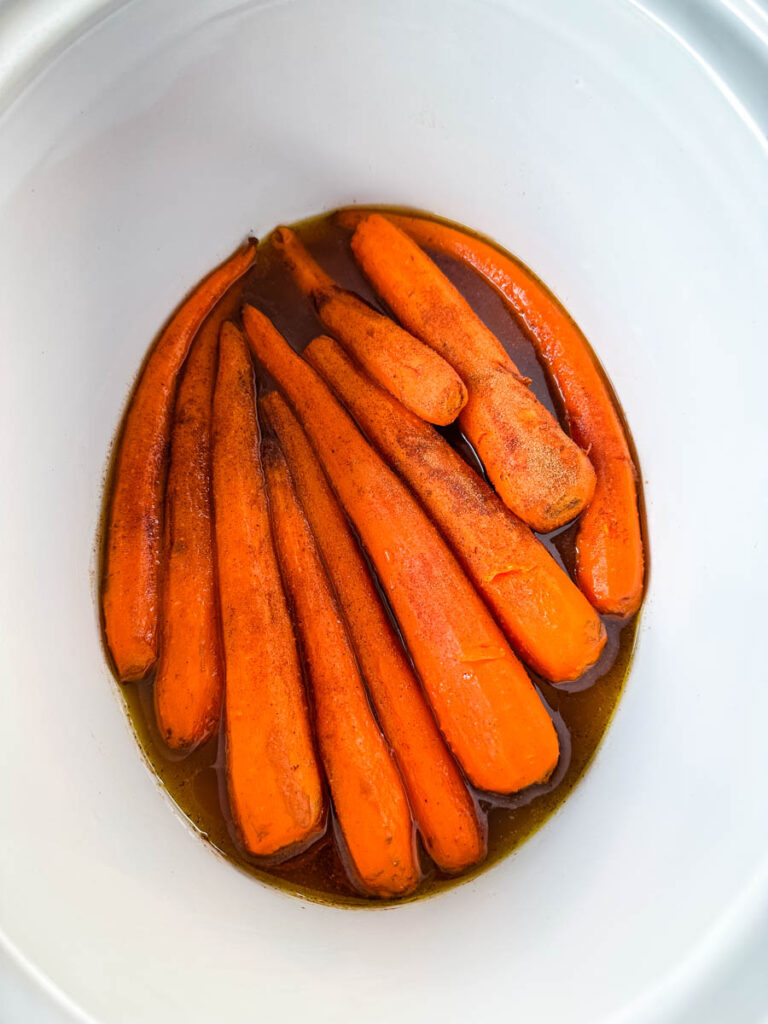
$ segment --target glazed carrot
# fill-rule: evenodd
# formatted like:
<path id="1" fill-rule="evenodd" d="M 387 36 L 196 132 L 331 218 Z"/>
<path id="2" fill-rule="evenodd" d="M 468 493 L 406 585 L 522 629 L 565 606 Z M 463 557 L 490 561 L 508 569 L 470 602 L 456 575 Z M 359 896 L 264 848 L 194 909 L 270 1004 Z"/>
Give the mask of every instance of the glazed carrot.
<path id="1" fill-rule="evenodd" d="M 541 405 L 501 345 L 453 285 L 418 245 L 385 217 L 375 213 L 360 222 L 351 241 L 354 254 L 371 282 L 406 328 L 439 351 L 458 372 L 467 386 L 469 399 L 459 418 L 461 427 L 478 452 L 500 497 L 520 518 L 539 531 L 549 531 L 573 519 L 592 498 L 596 477 L 586 454 L 565 434 L 550 413 Z"/>
<path id="2" fill-rule="evenodd" d="M 549 777 L 559 758 L 558 738 L 546 709 L 496 623 L 436 529 L 409 490 L 372 449 L 313 369 L 293 352 L 265 315 L 247 305 L 242 314 L 253 352 L 282 389 L 307 433 L 336 493 L 367 550 L 394 611 L 444 736 L 470 781 L 481 789 L 510 793 Z"/>
<path id="3" fill-rule="evenodd" d="M 287 403 L 277 391 L 260 400 L 260 412 L 276 434 L 318 548 L 348 624 L 350 636 L 382 729 L 393 751 L 420 832 L 430 856 L 442 870 L 456 874 L 485 857 L 485 825 L 479 821 L 474 802 L 438 730 L 435 720 L 387 615 L 351 529 L 304 432 Z"/>
<path id="4" fill-rule="evenodd" d="M 281 227 L 274 234 L 275 244 L 291 270 L 300 288 L 312 300 L 319 320 L 361 363 L 375 380 L 392 393 L 412 412 L 431 423 L 445 426 L 453 421 L 467 402 L 467 391 L 460 377 L 440 355 L 390 319 L 376 311 L 356 295 L 339 287 L 317 264 L 292 229 Z"/>
<path id="5" fill-rule="evenodd" d="M 367 893 L 382 897 L 400 896 L 414 889 L 420 877 L 412 819 L 403 783 L 372 713 L 340 606 L 324 568 L 307 520 L 297 497 L 284 458 L 274 437 L 267 437 L 261 445 L 274 539 L 283 578 L 292 602 L 312 693 L 316 733 L 335 813 L 356 882 Z"/>
<path id="6" fill-rule="evenodd" d="M 526 525 L 520 521 L 436 430 L 413 415 L 363 374 L 332 339 L 320 336 L 309 345 L 303 355 L 322 376 L 353 416 L 366 436 L 417 494 L 494 613 L 516 652 L 546 678 L 558 682 L 578 678 L 599 656 L 607 640 L 604 625 L 588 601 Z"/>
<path id="7" fill-rule="evenodd" d="M 320 772 L 315 756 L 296 643 L 273 546 L 259 446 L 253 371 L 246 343 L 238 329 L 228 322 L 222 326 L 213 413 L 213 484 L 216 544 L 225 671 L 225 699 L 226 772 L 231 813 L 243 845 L 252 855 L 283 859 L 312 842 L 325 828 L 325 807 Z"/>
<path id="8" fill-rule="evenodd" d="M 238 251 L 200 283 L 172 317 L 150 353 L 127 410 L 115 458 L 107 519 L 102 586 L 102 604 L 105 638 L 119 679 L 126 681 L 143 678 L 156 662 L 160 556 L 162 545 L 162 510 L 167 454 L 176 379 L 190 345 L 204 319 L 228 288 L 248 270 L 255 253 L 255 245 L 249 244 Z"/>
<path id="9" fill-rule="evenodd" d="M 644 559 L 636 481 L 637 475 L 621 419 L 585 337 L 540 281 L 515 259 L 498 251 L 490 244 L 447 225 L 420 218 L 395 216 L 390 218 L 420 244 L 468 263 L 501 293 L 519 319 L 560 390 L 575 442 L 588 452 L 596 472 L 597 482 L 594 498 L 580 519 L 577 538 L 576 577 L 581 587 L 599 612 L 626 616 L 633 614 L 640 605 L 643 589 Z"/>
<path id="10" fill-rule="evenodd" d="M 160 648 L 154 685 L 155 714 L 161 736 L 171 748 L 190 750 L 209 739 L 218 726 L 223 684 L 219 616 L 216 591 L 211 478 L 211 421 L 220 326 L 240 305 L 240 289 L 234 286 L 218 304 L 202 326 L 193 344 L 180 380 L 174 413 L 164 515 L 164 541 L 160 611 Z"/>

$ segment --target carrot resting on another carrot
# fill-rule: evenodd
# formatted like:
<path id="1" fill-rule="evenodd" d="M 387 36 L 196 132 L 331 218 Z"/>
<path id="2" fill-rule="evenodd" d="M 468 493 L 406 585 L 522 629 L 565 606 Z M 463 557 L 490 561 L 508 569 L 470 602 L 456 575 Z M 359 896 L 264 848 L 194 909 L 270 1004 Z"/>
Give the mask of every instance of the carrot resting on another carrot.
<path id="1" fill-rule="evenodd" d="M 528 528 L 503 503 L 436 430 L 407 411 L 395 399 L 371 382 L 332 339 L 321 336 L 309 344 L 303 355 L 316 368 L 351 413 L 367 437 L 415 491 L 486 600 L 518 653 L 546 678 L 558 682 L 577 678 L 598 659 L 607 639 L 604 626 L 589 602 Z"/>
<path id="2" fill-rule="evenodd" d="M 370 281 L 405 327 L 441 353 L 461 376 L 468 389 L 469 400 L 458 418 L 463 430 L 476 449 L 501 499 L 522 519 L 537 530 L 547 532 L 573 519 L 589 503 L 595 488 L 595 473 L 585 453 L 564 433 L 554 418 L 539 402 L 499 342 L 444 274 L 415 242 L 383 216 L 374 213 L 358 223 L 352 241 L 353 252 Z"/>
<path id="3" fill-rule="evenodd" d="M 245 306 L 242 314 L 253 352 L 282 389 L 304 427 L 341 502 L 366 547 L 394 611 L 445 738 L 472 783 L 480 788 L 507 794 L 548 778 L 557 763 L 560 748 L 554 726 L 536 691 L 489 612 L 436 529 L 409 490 L 372 449 L 314 370 L 293 352 L 268 319 L 254 307 Z"/>
<path id="4" fill-rule="evenodd" d="M 415 889 L 420 876 L 412 820 L 404 787 L 388 748 L 371 711 L 344 620 L 276 440 L 268 437 L 262 447 L 274 538 L 284 582 L 291 597 L 312 693 L 316 733 L 336 816 L 355 879 L 365 892 L 382 897 L 400 896 Z"/>
<path id="5" fill-rule="evenodd" d="M 377 593 L 360 548 L 303 429 L 283 397 L 276 391 L 260 400 L 260 412 L 276 434 L 318 548 L 347 621 L 350 636 L 383 731 L 392 748 L 405 785 L 416 822 L 430 856 L 442 870 L 457 874 L 485 856 L 485 833 L 472 798 L 438 730 L 435 720 Z"/>
<path id="6" fill-rule="evenodd" d="M 370 375 L 391 392 L 409 409 L 427 421 L 446 426 L 454 420 L 467 401 L 467 391 L 460 377 L 440 355 L 387 317 L 376 311 L 356 295 L 339 287 L 311 257 L 296 234 L 290 228 L 280 227 L 274 233 L 275 245 L 282 254 L 302 291 L 311 299 L 320 320 L 366 368 Z"/>
<path id="7" fill-rule="evenodd" d="M 162 544 L 162 511 L 167 452 L 176 379 L 193 338 L 207 315 L 230 286 L 247 271 L 255 256 L 255 246 L 248 243 L 201 282 L 174 315 L 154 345 L 129 404 L 117 449 L 107 521 L 102 597 L 105 637 L 119 680 L 128 681 L 143 678 L 155 665 L 158 641 L 159 569 Z"/>
<path id="8" fill-rule="evenodd" d="M 321 778 L 314 750 L 298 652 L 274 549 L 260 456 L 253 370 L 246 342 L 233 323 L 222 326 L 213 415 L 213 485 L 217 557 L 225 671 L 225 728 L 227 781 L 231 811 L 242 844 L 252 855 L 284 859 L 315 840 L 325 828 L 325 806 Z"/>
<path id="9" fill-rule="evenodd" d="M 598 477 L 594 497 L 580 519 L 577 537 L 576 578 L 593 605 L 603 613 L 628 616 L 637 611 L 643 595 L 644 557 L 636 481 L 637 474 L 618 410 L 584 335 L 534 275 L 512 257 L 506 256 L 491 245 L 448 225 L 417 217 L 391 216 L 390 219 L 422 245 L 466 262 L 500 291 L 522 323 L 561 392 L 574 440 L 588 452 Z M 341 220 L 353 227 L 346 212 Z"/>
<path id="10" fill-rule="evenodd" d="M 208 317 L 193 344 L 180 381 L 174 413 L 164 515 L 164 542 L 160 612 L 160 648 L 154 685 L 155 714 L 161 735 L 171 748 L 190 750 L 210 738 L 218 726 L 223 683 L 219 617 L 216 588 L 211 468 L 211 428 L 219 333 L 222 323 L 240 307 L 240 288 L 232 288 Z"/>

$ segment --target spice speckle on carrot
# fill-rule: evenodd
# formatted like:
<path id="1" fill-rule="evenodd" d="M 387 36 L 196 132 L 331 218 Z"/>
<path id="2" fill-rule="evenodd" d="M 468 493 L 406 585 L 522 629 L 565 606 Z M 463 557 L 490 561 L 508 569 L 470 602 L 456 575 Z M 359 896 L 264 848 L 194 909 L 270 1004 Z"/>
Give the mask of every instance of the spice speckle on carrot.
<path id="1" fill-rule="evenodd" d="M 213 482 L 217 556 L 225 670 L 225 728 L 227 784 L 231 812 L 242 844 L 251 855 L 282 859 L 310 845 L 325 829 L 325 806 L 322 783 L 313 744 L 297 648 L 274 549 L 259 449 L 259 437 L 252 363 L 242 333 L 229 321 L 222 326 L 213 415 Z"/>
<path id="2" fill-rule="evenodd" d="M 432 427 L 417 418 L 365 376 L 331 338 L 318 337 L 305 349 L 305 358 L 316 368 L 354 417 L 366 436 L 413 488 L 487 602 L 519 655 L 548 680 L 560 682 L 577 678 L 596 661 L 605 645 L 606 629 L 588 601 L 532 533 Z"/>
<path id="3" fill-rule="evenodd" d="M 162 517 L 167 454 L 177 376 L 199 327 L 222 295 L 249 269 L 255 254 L 254 244 L 245 245 L 201 282 L 178 309 L 154 345 L 138 381 L 123 422 L 114 463 L 107 516 L 102 587 L 102 607 L 106 641 L 119 679 L 127 682 L 145 677 L 155 665 L 158 646 L 159 576 L 162 542 Z"/>
<path id="4" fill-rule="evenodd" d="M 307 437 L 284 398 L 276 391 L 260 400 L 260 410 L 277 435 L 305 513 L 347 621 L 353 645 L 383 731 L 392 748 L 404 782 L 421 836 L 430 855 L 440 868 L 449 873 L 461 872 L 484 857 L 486 849 L 486 831 L 473 799 L 438 730 L 435 720 L 377 593 L 363 555 Z"/>
<path id="5" fill-rule="evenodd" d="M 374 379 L 398 398 L 412 412 L 431 423 L 445 426 L 453 421 L 467 402 L 467 391 L 460 377 L 448 363 L 432 349 L 350 292 L 339 287 L 311 257 L 296 234 L 290 228 L 280 227 L 274 234 L 275 243 L 304 293 L 313 301 L 318 318 L 365 367 Z"/>
<path id="6" fill-rule="evenodd" d="M 535 275 L 519 262 L 492 245 L 460 229 L 427 218 L 387 214 L 390 220 L 423 246 L 467 263 L 501 293 L 527 332 L 541 360 L 545 363 L 560 391 L 574 440 L 587 452 L 596 472 L 595 495 L 580 520 L 576 548 L 576 577 L 582 589 L 598 612 L 626 617 L 636 612 L 643 597 L 644 557 L 637 489 L 637 474 L 618 410 L 585 336 Z M 352 230 L 366 216 L 365 211 L 347 210 L 338 215 L 339 222 Z"/>
<path id="7" fill-rule="evenodd" d="M 420 877 L 413 825 L 405 790 L 391 755 L 370 708 L 345 621 L 294 488 L 282 453 L 274 438 L 266 438 L 262 448 L 275 542 L 284 581 L 293 605 L 312 694 L 316 734 L 334 808 L 355 879 L 365 892 L 381 897 L 401 896 L 415 888 Z"/>
<path id="8" fill-rule="evenodd" d="M 410 491 L 368 444 L 317 373 L 291 349 L 266 316 L 248 304 L 243 309 L 243 320 L 254 355 L 279 385 L 304 428 L 338 496 L 363 543 L 383 585 L 446 740 L 470 781 L 479 788 L 507 794 L 549 778 L 559 758 L 559 744 L 551 718 L 504 636 L 446 544 Z"/>
<path id="9" fill-rule="evenodd" d="M 538 531 L 549 532 L 576 517 L 590 501 L 595 487 L 595 473 L 586 455 L 562 430 L 550 413 L 541 405 L 501 345 L 464 298 L 421 248 L 383 215 L 372 214 L 359 222 L 351 242 L 354 254 L 372 284 L 404 326 L 439 352 L 459 372 L 468 390 L 468 401 L 458 420 L 477 451 L 499 496 L 518 516 Z"/>
<path id="10" fill-rule="evenodd" d="M 216 587 L 212 495 L 211 436 L 213 395 L 216 375 L 219 331 L 222 324 L 240 305 L 239 288 L 235 287 L 220 301 L 205 322 L 193 344 L 181 378 L 174 414 L 164 519 L 164 541 L 160 620 L 160 649 L 154 687 L 154 702 L 158 725 L 166 743 L 174 749 L 189 751 L 210 738 L 218 727 L 223 684 L 219 615 Z"/>

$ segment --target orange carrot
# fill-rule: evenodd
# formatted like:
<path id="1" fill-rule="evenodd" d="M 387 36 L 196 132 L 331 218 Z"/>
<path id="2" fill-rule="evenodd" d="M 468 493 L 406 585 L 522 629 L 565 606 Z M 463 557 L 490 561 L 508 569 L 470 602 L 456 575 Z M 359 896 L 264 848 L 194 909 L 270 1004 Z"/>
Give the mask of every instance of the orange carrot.
<path id="1" fill-rule="evenodd" d="M 315 840 L 325 828 L 325 807 L 320 773 L 314 750 L 298 653 L 274 549 L 259 451 L 259 433 L 252 366 L 245 340 L 234 324 L 222 326 L 213 413 L 213 485 L 217 558 L 225 671 L 225 721 L 227 782 L 232 816 L 245 850 L 256 856 L 284 859 Z"/>
<path id="2" fill-rule="evenodd" d="M 432 349 L 404 330 L 392 320 L 376 311 L 356 295 L 339 287 L 311 257 L 296 234 L 290 228 L 280 227 L 274 233 L 275 245 L 282 254 L 302 291 L 311 299 L 320 320 L 365 367 L 369 374 L 413 412 L 431 423 L 445 426 L 454 420 L 467 401 L 467 391 L 460 377 L 446 361 Z"/>
<path id="3" fill-rule="evenodd" d="M 436 529 L 409 490 L 371 448 L 313 369 L 293 352 L 268 319 L 254 307 L 246 306 L 242 315 L 253 351 L 282 389 L 308 435 L 339 498 L 363 542 L 390 601 L 445 738 L 471 782 L 482 789 L 509 793 L 549 777 L 557 762 L 560 748 L 554 726 L 534 687 L 485 606 Z"/>
<path id="4" fill-rule="evenodd" d="M 539 280 L 519 262 L 484 241 L 448 225 L 421 218 L 396 216 L 390 218 L 420 244 L 468 263 L 503 295 L 520 321 L 560 389 L 574 440 L 588 452 L 598 477 L 594 498 L 580 519 L 577 538 L 576 578 L 595 608 L 604 613 L 628 616 L 636 612 L 643 597 L 644 557 L 636 482 L 637 474 L 618 410 L 584 335 Z"/>
<path id="5" fill-rule="evenodd" d="M 211 467 L 211 423 L 220 325 L 240 307 L 240 288 L 233 287 L 217 305 L 200 330 L 190 352 L 180 380 L 174 413 L 164 515 L 164 542 L 160 612 L 160 649 L 154 686 L 155 713 L 160 733 L 171 748 L 190 750 L 209 739 L 218 727 L 223 684 L 219 617 L 215 581 Z"/>
<path id="6" fill-rule="evenodd" d="M 474 802 L 438 730 L 436 723 L 382 604 L 353 533 L 304 432 L 287 403 L 277 391 L 260 400 L 261 415 L 275 431 L 313 535 L 347 621 L 350 636 L 384 734 L 389 741 L 405 785 L 416 822 L 430 856 L 443 871 L 457 874 L 485 856 L 485 828 L 478 818 Z"/>
<path id="7" fill-rule="evenodd" d="M 585 453 L 565 434 L 550 413 L 541 405 L 501 345 L 463 297 L 420 247 L 386 218 L 375 213 L 360 222 L 351 241 L 354 254 L 371 282 L 406 328 L 440 352 L 459 373 L 467 386 L 469 399 L 459 418 L 460 425 L 478 452 L 500 497 L 520 518 L 539 531 L 549 531 L 573 519 L 591 499 L 595 485 L 595 473 Z"/>
<path id="8" fill-rule="evenodd" d="M 605 627 L 588 601 L 526 525 L 522 523 L 440 435 L 367 378 L 332 339 L 320 336 L 310 344 L 303 354 L 349 410 L 366 436 L 416 493 L 452 547 L 471 579 L 485 598 L 518 654 L 546 678 L 558 682 L 577 678 L 598 658 L 606 639 Z"/>
<path id="9" fill-rule="evenodd" d="M 153 668 L 157 657 L 157 636 L 159 573 L 162 543 L 162 511 L 167 452 L 176 379 L 193 338 L 206 316 L 225 292 L 251 266 L 256 246 L 249 244 L 238 251 L 200 283 L 173 316 L 153 347 L 136 387 L 125 416 L 115 458 L 107 519 L 102 586 L 102 603 L 105 638 L 119 679 L 126 681 L 142 678 Z"/>
<path id="10" fill-rule="evenodd" d="M 313 697 L 316 733 L 336 815 L 355 881 L 367 893 L 382 897 L 400 896 L 414 889 L 420 877 L 413 825 L 404 786 L 371 710 L 344 620 L 276 439 L 267 437 L 262 446 L 274 540 L 284 581 L 292 602 Z"/>

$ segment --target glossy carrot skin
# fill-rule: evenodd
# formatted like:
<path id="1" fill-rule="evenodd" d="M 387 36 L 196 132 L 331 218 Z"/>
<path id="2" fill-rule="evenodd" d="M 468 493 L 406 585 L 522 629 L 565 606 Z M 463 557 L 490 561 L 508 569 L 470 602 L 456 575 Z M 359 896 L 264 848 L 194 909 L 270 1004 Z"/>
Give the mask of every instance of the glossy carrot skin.
<path id="1" fill-rule="evenodd" d="M 180 379 L 174 412 L 164 514 L 164 541 L 160 611 L 160 648 L 153 690 L 156 720 L 166 745 L 177 750 L 191 750 L 211 737 L 218 727 L 223 685 L 219 615 L 215 576 L 214 528 L 212 515 L 211 444 L 212 410 L 217 363 L 219 333 L 222 323 L 240 307 L 240 289 L 234 286 L 218 304 L 202 326 L 193 344 Z"/>
<path id="2" fill-rule="evenodd" d="M 367 377 L 331 338 L 318 337 L 304 351 L 304 357 L 320 373 L 357 422 L 368 439 L 417 494 L 497 618 L 517 653 L 547 679 L 557 682 L 578 678 L 599 656 L 606 642 L 605 628 L 595 610 L 527 526 L 512 513 L 437 431 L 417 418 Z"/>
<path id="3" fill-rule="evenodd" d="M 446 425 L 453 421 L 467 402 L 467 391 L 460 377 L 442 357 L 389 318 L 376 311 L 356 295 L 339 287 L 320 267 L 307 251 L 298 236 L 289 228 L 281 227 L 274 233 L 275 243 L 301 289 L 313 303 L 319 320 L 365 367 L 371 376 L 392 393 L 412 412 L 431 423 Z"/>
<path id="4" fill-rule="evenodd" d="M 196 332 L 219 299 L 246 272 L 253 260 L 256 246 L 250 244 L 243 247 L 203 280 L 181 305 L 154 345 L 138 382 L 125 415 L 113 468 L 107 518 L 102 585 L 102 608 L 105 637 L 118 678 L 123 682 L 145 677 L 155 665 L 158 645 L 159 574 L 162 546 L 162 517 L 167 455 L 177 376 Z"/>
<path id="5" fill-rule="evenodd" d="M 457 370 L 467 386 L 469 399 L 458 420 L 481 458 L 490 479 L 503 501 L 522 519 L 538 531 L 546 532 L 561 526 L 578 515 L 594 495 L 595 473 L 585 453 L 564 433 L 552 415 L 539 402 L 499 342 L 448 279 L 413 240 L 383 216 L 374 213 L 359 223 L 352 238 L 353 252 L 370 281 L 406 328 L 437 350 Z"/>
<path id="6" fill-rule="evenodd" d="M 253 352 L 282 389 L 305 430 L 338 497 L 365 546 L 391 604 L 443 734 L 470 781 L 479 788 L 507 794 L 548 778 L 557 763 L 560 747 L 552 721 L 519 661 L 448 547 L 409 490 L 371 448 L 314 370 L 294 353 L 266 317 L 250 305 L 243 309 L 243 319 Z"/>
<path id="7" fill-rule="evenodd" d="M 394 762 L 373 715 L 342 614 L 289 475 L 285 460 L 274 437 L 264 440 L 262 450 L 276 550 L 286 588 L 291 598 L 312 693 L 316 733 L 336 815 L 356 883 L 369 895 L 397 898 L 415 889 L 420 877 L 414 831 L 406 793 Z"/>
<path id="8" fill-rule="evenodd" d="M 644 581 L 644 555 L 637 489 L 637 473 L 619 413 L 585 336 L 536 277 L 521 264 L 489 244 L 447 225 L 416 217 L 394 216 L 389 218 L 422 245 L 468 263 L 503 295 L 524 328 L 560 390 L 574 441 L 588 452 L 598 478 L 594 498 L 580 519 L 577 540 L 576 575 L 579 585 L 596 609 L 603 613 L 629 617 L 641 606 Z"/>
<path id="9" fill-rule="evenodd" d="M 348 624 L 350 637 L 383 731 L 391 747 L 408 794 L 411 808 L 428 853 L 443 871 L 456 874 L 484 858 L 486 850 L 486 831 L 472 798 L 446 746 L 376 590 L 364 558 L 346 518 L 304 432 L 284 398 L 276 391 L 260 400 L 260 414 L 276 433 L 312 533 Z"/>
<path id="10" fill-rule="evenodd" d="M 225 715 L 226 771 L 231 812 L 243 847 L 252 855 L 277 860 L 289 857 L 315 840 L 324 831 L 326 818 L 322 782 L 314 749 L 298 652 L 274 549 L 260 454 L 253 371 L 248 349 L 240 331 L 229 322 L 222 326 L 213 413 L 213 487 L 217 557 L 225 673 Z"/>

